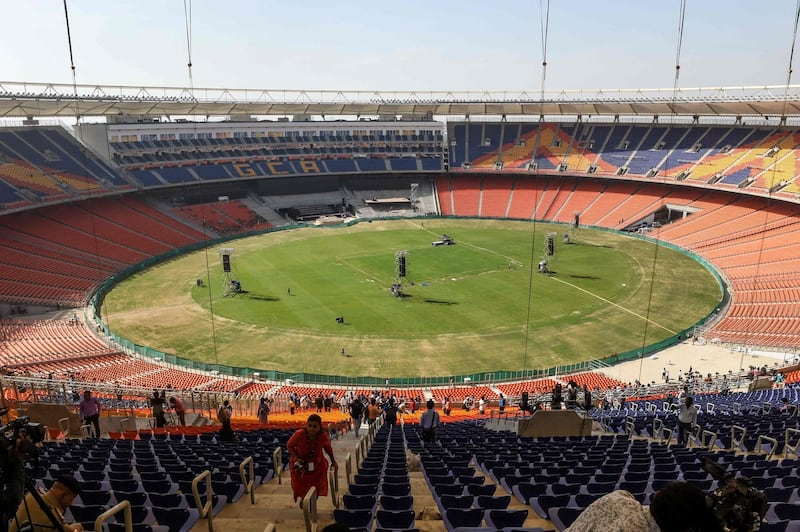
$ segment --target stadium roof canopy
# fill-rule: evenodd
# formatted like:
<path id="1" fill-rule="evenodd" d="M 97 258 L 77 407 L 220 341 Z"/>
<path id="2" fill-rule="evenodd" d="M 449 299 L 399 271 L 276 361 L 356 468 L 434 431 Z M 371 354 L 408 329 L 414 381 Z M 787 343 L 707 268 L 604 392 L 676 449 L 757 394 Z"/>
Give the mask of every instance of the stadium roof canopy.
<path id="1" fill-rule="evenodd" d="M 0 82 L 0 117 L 14 117 L 144 115 L 170 116 L 287 115 L 369 116 L 374 115 L 447 115 L 534 116 L 544 115 L 667 116 L 671 115 L 698 116 L 800 116 L 800 86 L 722 87 L 713 88 L 653 89 L 569 90 L 546 91 L 543 98 L 539 91 L 378 91 L 246 89 L 81 85 L 18 82 Z"/>

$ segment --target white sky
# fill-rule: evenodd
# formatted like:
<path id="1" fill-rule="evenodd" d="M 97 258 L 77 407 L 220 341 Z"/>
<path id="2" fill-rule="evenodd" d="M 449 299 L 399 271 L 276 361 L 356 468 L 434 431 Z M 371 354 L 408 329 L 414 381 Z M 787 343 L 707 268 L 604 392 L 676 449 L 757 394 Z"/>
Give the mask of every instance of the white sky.
<path id="1" fill-rule="evenodd" d="M 539 91 L 542 57 L 539 2 L 528 0 L 444 0 L 346 1 L 197 0 L 192 3 L 192 54 L 194 87 L 383 90 L 438 90 L 523 89 Z M 640 88 L 673 87 L 680 0 L 552 0 L 549 29 L 546 89 Z M 184 4 L 182 0 L 68 0 L 77 83 L 188 86 Z M 775 0 L 688 0 L 681 58 L 680 87 L 785 85 L 795 14 L 795 2 Z M 0 81 L 71 82 L 63 0 L 7 0 L 2 5 L 3 28 L 0 32 Z"/>

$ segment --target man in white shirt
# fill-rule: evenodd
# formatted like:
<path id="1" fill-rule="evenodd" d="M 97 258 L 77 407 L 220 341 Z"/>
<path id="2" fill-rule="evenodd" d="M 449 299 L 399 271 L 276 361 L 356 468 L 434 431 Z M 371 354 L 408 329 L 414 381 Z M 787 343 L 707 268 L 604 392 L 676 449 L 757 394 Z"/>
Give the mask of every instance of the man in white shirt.
<path id="1" fill-rule="evenodd" d="M 687 441 L 688 434 L 691 430 L 692 425 L 697 424 L 697 410 L 693 404 L 693 397 L 687 396 L 684 402 L 680 403 L 678 407 L 678 444 L 685 445 Z"/>

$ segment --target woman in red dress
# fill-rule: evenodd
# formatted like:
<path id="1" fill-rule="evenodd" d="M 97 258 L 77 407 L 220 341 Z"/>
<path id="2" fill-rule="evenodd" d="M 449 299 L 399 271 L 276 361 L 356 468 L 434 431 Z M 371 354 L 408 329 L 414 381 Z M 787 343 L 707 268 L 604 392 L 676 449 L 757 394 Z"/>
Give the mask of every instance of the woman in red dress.
<path id="1" fill-rule="evenodd" d="M 322 421 L 320 415 L 313 414 L 308 417 L 306 427 L 295 432 L 286 443 L 290 457 L 291 477 L 291 482 L 294 500 L 302 500 L 311 486 L 316 487 L 318 496 L 322 497 L 328 495 L 328 482 L 327 478 L 328 462 L 323 454 L 324 450 L 330 458 L 330 466 L 338 472 L 338 465 L 334 458 L 331 442 L 328 433 L 322 430 Z"/>

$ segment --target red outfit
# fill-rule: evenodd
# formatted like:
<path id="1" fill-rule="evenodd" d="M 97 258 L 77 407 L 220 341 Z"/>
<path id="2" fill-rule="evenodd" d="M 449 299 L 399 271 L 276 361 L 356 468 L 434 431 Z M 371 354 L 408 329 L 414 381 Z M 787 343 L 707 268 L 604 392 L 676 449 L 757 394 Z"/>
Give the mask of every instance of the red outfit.
<path id="1" fill-rule="evenodd" d="M 328 495 L 328 481 L 327 477 L 328 463 L 322 452 L 327 452 L 329 457 L 333 460 L 333 450 L 328 433 L 323 430 L 319 431 L 315 439 L 309 439 L 305 429 L 300 429 L 291 436 L 287 443 L 287 448 L 290 452 L 290 456 L 294 455 L 305 462 L 304 466 L 298 470 L 294 469 L 295 461 L 290 459 L 291 482 L 294 500 L 303 499 L 311 486 L 316 487 L 318 496 L 322 497 Z M 313 472 L 308 466 L 313 462 Z"/>

